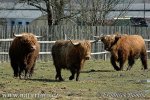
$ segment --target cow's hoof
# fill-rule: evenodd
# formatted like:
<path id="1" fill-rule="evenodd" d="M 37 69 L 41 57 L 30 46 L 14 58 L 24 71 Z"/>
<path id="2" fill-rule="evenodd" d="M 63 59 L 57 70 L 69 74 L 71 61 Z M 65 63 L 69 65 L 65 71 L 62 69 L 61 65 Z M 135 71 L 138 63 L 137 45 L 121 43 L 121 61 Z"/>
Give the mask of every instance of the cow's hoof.
<path id="1" fill-rule="evenodd" d="M 60 82 L 65 80 L 62 78 L 59 79 Z"/>
<path id="2" fill-rule="evenodd" d="M 12 77 L 17 78 L 18 76 L 18 74 L 14 74 L 14 76 Z"/>
<path id="3" fill-rule="evenodd" d="M 76 79 L 76 81 L 79 81 L 79 79 Z"/>
<path id="4" fill-rule="evenodd" d="M 19 79 L 22 80 L 24 79 L 24 76 L 23 75 L 19 75 Z"/>
<path id="5" fill-rule="evenodd" d="M 117 71 L 121 71 L 121 69 L 114 69 Z"/>
<path id="6" fill-rule="evenodd" d="M 144 69 L 144 72 L 146 72 L 150 71 L 149 69 Z"/>
<path id="7" fill-rule="evenodd" d="M 73 80 L 74 78 L 75 77 L 71 76 L 70 75 L 69 80 Z"/>
<path id="8" fill-rule="evenodd" d="M 17 79 L 19 77 L 17 76 L 13 76 L 13 78 Z"/>

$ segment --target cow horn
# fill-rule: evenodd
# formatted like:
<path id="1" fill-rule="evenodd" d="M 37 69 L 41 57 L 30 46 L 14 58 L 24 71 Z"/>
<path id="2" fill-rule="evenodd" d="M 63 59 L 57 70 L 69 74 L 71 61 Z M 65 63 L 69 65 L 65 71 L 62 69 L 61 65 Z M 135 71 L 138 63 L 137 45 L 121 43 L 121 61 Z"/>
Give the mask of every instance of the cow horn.
<path id="1" fill-rule="evenodd" d="M 76 46 L 80 44 L 78 41 L 77 43 L 73 43 L 74 46 Z"/>
<path id="2" fill-rule="evenodd" d="M 20 37 L 24 35 L 21 34 L 13 34 L 14 37 Z M 41 38 L 43 36 L 34 36 L 37 38 Z"/>
<path id="3" fill-rule="evenodd" d="M 92 36 L 95 38 L 100 38 L 104 36 L 104 34 L 99 35 L 101 36 Z"/>
<path id="4" fill-rule="evenodd" d="M 22 36 L 22 34 L 13 34 L 14 37 L 18 37 Z"/>
<path id="5" fill-rule="evenodd" d="M 95 43 L 99 41 L 99 39 L 100 41 L 103 36 L 103 34 L 99 35 L 101 36 L 92 36 L 96 39 L 94 41 L 90 41 L 91 43 Z"/>
<path id="6" fill-rule="evenodd" d="M 34 36 L 37 38 L 41 38 L 43 36 Z"/>
<path id="7" fill-rule="evenodd" d="M 95 39 L 97 40 L 90 40 L 90 43 L 95 43 L 99 41 L 99 39 Z"/>
<path id="8" fill-rule="evenodd" d="M 14 37 L 21 37 L 23 35 L 21 34 L 15 34 L 14 32 L 12 33 Z"/>
<path id="9" fill-rule="evenodd" d="M 95 38 L 99 38 L 101 36 L 92 36 Z"/>
<path id="10" fill-rule="evenodd" d="M 75 46 L 79 45 L 80 43 L 79 42 L 75 43 L 74 44 L 70 38 L 69 37 L 70 42 Z"/>

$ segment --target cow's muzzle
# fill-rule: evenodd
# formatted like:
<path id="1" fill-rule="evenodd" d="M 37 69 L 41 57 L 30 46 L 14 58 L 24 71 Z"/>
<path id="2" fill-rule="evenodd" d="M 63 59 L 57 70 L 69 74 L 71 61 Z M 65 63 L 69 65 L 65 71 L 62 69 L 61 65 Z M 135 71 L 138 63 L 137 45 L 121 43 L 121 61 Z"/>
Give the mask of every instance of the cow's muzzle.
<path id="1" fill-rule="evenodd" d="M 91 57 L 92 56 L 87 56 L 86 55 L 85 60 L 89 60 Z"/>
<path id="2" fill-rule="evenodd" d="M 31 50 L 32 51 L 36 50 L 36 46 L 33 46 L 30 48 Z"/>

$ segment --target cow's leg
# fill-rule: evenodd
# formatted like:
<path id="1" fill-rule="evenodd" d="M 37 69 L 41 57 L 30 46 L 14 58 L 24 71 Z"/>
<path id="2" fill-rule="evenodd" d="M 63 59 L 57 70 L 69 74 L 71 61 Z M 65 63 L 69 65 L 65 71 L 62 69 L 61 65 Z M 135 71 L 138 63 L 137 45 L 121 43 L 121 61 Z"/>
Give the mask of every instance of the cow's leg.
<path id="1" fill-rule="evenodd" d="M 76 81 L 80 80 L 79 79 L 80 69 L 77 69 L 76 77 Z"/>
<path id="2" fill-rule="evenodd" d="M 119 59 L 118 57 L 119 60 L 118 61 L 120 66 L 120 70 L 123 70 L 123 67 L 126 60 L 128 56 L 128 53 L 126 53 L 121 49 L 119 49 L 118 54 Z"/>
<path id="3" fill-rule="evenodd" d="M 19 65 L 19 78 L 22 79 L 21 75 L 23 71 L 23 70 Z"/>
<path id="4" fill-rule="evenodd" d="M 21 75 L 23 71 L 26 67 L 26 64 L 22 63 L 20 63 L 19 66 L 19 77 L 21 80 Z M 26 78 L 26 73 L 25 76 Z"/>
<path id="5" fill-rule="evenodd" d="M 34 65 L 30 70 L 29 77 L 32 77 L 32 75 L 34 71 Z"/>
<path id="6" fill-rule="evenodd" d="M 147 64 L 147 54 L 146 53 L 142 53 L 140 57 L 141 59 L 142 64 L 144 68 L 145 69 L 143 70 L 148 69 Z"/>
<path id="7" fill-rule="evenodd" d="M 130 70 L 132 67 L 135 61 L 133 57 L 129 57 L 128 60 L 128 66 L 127 70 Z"/>
<path id="8" fill-rule="evenodd" d="M 124 62 L 125 64 L 126 58 L 124 57 L 119 58 L 120 60 L 119 59 L 120 70 L 123 70 Z"/>
<path id="9" fill-rule="evenodd" d="M 73 80 L 76 72 L 73 66 L 71 70 L 70 68 L 71 73 L 71 77 L 70 75 L 69 80 Z"/>
<path id="10" fill-rule="evenodd" d="M 26 71 L 26 75 L 28 72 L 28 75 L 29 73 L 28 78 L 32 77 L 32 75 L 34 71 L 35 61 L 30 69 L 30 67 L 29 66 L 27 73 Z"/>
<path id="11" fill-rule="evenodd" d="M 27 75 L 29 71 L 28 72 L 28 68 L 25 68 L 25 74 L 24 79 L 27 79 L 28 78 Z"/>
<path id="12" fill-rule="evenodd" d="M 13 69 L 14 73 L 14 77 L 18 77 L 18 64 L 16 63 L 13 62 L 15 61 L 11 61 L 11 65 Z"/>
<path id="13" fill-rule="evenodd" d="M 111 57 L 111 63 L 113 66 L 115 70 L 119 71 L 121 69 L 117 66 L 115 58 L 112 56 Z"/>
<path id="14" fill-rule="evenodd" d="M 55 77 L 56 81 L 58 77 L 59 79 L 59 81 L 64 81 L 64 80 L 61 75 L 61 68 L 57 66 L 55 66 L 56 68 L 56 75 Z"/>

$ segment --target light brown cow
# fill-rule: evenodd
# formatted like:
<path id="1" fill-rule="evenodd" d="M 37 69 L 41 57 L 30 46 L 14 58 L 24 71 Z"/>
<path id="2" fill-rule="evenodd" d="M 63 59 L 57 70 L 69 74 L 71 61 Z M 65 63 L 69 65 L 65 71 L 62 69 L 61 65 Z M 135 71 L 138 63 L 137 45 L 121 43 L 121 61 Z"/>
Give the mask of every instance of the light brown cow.
<path id="1" fill-rule="evenodd" d="M 86 40 L 80 41 L 59 40 L 53 45 L 52 50 L 52 54 L 53 60 L 56 70 L 56 74 L 55 79 L 57 80 L 58 77 L 59 81 L 63 81 L 64 80 L 61 75 L 61 70 L 64 69 L 68 69 L 70 70 L 72 75 L 69 77 L 69 81 L 70 80 L 74 79 L 75 73 L 76 75 L 76 81 L 78 81 L 78 76 L 79 78 L 80 71 L 83 67 L 85 60 L 88 60 L 91 56 L 91 45 L 90 41 Z"/>
<path id="2" fill-rule="evenodd" d="M 128 61 L 128 65 L 129 65 L 127 69 L 128 70 L 130 70 L 133 65 L 135 61 L 135 59 L 139 58 L 140 56 L 141 60 L 141 61 L 143 65 L 144 69 L 147 69 L 147 55 L 145 43 L 143 38 L 139 35 L 127 35 L 123 34 L 125 35 L 106 35 L 101 37 L 101 41 L 104 43 L 105 49 L 106 50 L 110 52 L 111 54 L 111 64 L 113 65 L 114 69 L 118 71 L 119 70 L 123 70 L 123 66 L 127 59 Z M 116 62 L 118 62 L 119 63 L 120 67 L 117 66 Z"/>

